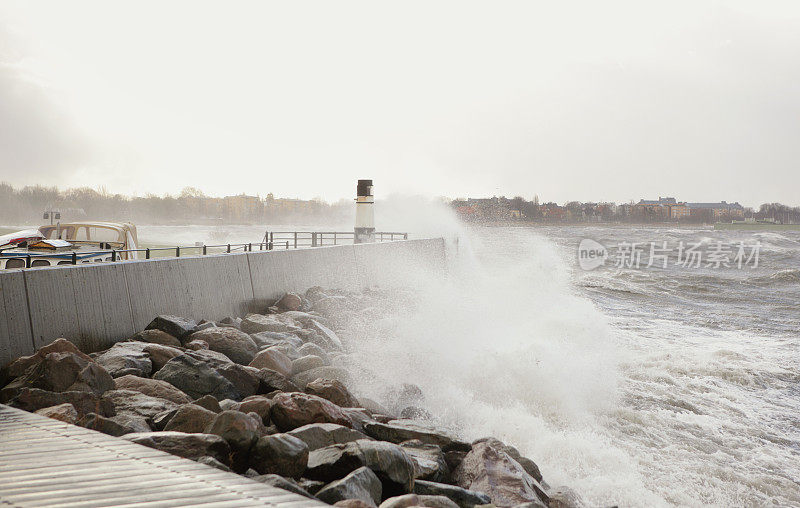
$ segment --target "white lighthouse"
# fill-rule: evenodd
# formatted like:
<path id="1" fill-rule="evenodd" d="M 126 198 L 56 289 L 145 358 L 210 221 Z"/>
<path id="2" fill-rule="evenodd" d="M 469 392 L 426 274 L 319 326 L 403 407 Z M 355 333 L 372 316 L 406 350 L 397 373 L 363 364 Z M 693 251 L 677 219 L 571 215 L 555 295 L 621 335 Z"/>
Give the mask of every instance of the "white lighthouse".
<path id="1" fill-rule="evenodd" d="M 368 243 L 375 242 L 374 207 L 373 185 L 372 180 L 358 180 L 357 189 L 356 207 L 355 232 L 354 243 Z"/>

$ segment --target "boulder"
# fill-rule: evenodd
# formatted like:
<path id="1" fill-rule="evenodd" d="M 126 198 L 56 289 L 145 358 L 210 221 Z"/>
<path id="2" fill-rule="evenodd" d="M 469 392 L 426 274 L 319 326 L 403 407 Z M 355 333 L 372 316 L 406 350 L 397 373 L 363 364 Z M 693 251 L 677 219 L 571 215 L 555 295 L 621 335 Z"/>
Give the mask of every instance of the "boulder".
<path id="1" fill-rule="evenodd" d="M 503 449 L 506 453 L 519 463 L 525 470 L 529 474 L 540 483 L 543 481 L 542 475 L 537 465 L 532 460 L 522 456 L 518 450 L 514 447 L 506 444 Z"/>
<path id="2" fill-rule="evenodd" d="M 309 450 L 307 445 L 301 440 L 288 434 L 276 434 L 260 437 L 250 452 L 249 465 L 261 474 L 277 474 L 288 477 L 299 478 L 304 472 L 308 463 Z"/>
<path id="3" fill-rule="evenodd" d="M 343 408 L 350 408 L 361 407 L 356 399 L 349 391 L 342 382 L 334 379 L 325 379 L 319 378 L 306 385 L 305 392 L 314 395 L 324 398 Z"/>
<path id="4" fill-rule="evenodd" d="M 102 399 L 109 401 L 113 404 L 117 415 L 124 413 L 137 416 L 147 420 L 151 420 L 159 413 L 176 408 L 179 405 L 169 400 L 150 396 L 134 390 L 110 390 L 103 395 Z"/>
<path id="5" fill-rule="evenodd" d="M 263 331 L 265 332 L 251 333 L 251 337 L 261 349 L 277 346 L 281 346 L 283 351 L 289 356 L 294 358 L 299 357 L 297 351 L 303 344 L 303 340 L 293 333 L 287 332 L 277 332 Z M 289 346 L 294 353 L 292 354 L 287 353 L 286 346 Z"/>
<path id="6" fill-rule="evenodd" d="M 302 345 L 298 350 L 299 353 L 304 356 L 308 355 L 321 357 L 325 364 L 329 363 L 330 359 L 327 352 L 323 348 L 316 344 L 310 342 Z"/>
<path id="7" fill-rule="evenodd" d="M 69 403 L 64 403 L 58 405 L 40 409 L 34 412 L 37 414 L 53 419 L 72 424 L 76 423 L 78 419 L 78 414 L 74 406 Z"/>
<path id="8" fill-rule="evenodd" d="M 205 395 L 193 401 L 194 404 L 209 410 L 215 413 L 218 413 L 222 411 L 222 409 L 217 399 L 210 395 Z"/>
<path id="9" fill-rule="evenodd" d="M 215 413 L 195 404 L 190 403 L 180 406 L 168 422 L 162 429 L 166 431 L 175 431 L 187 433 L 203 433 L 205 429 L 209 426 L 216 416 Z"/>
<path id="10" fill-rule="evenodd" d="M 259 385 L 257 393 L 262 394 L 268 394 L 275 391 L 288 392 L 298 392 L 300 391 L 299 387 L 288 378 L 277 372 L 269 369 L 260 369 L 257 374 L 259 381 Z"/>
<path id="11" fill-rule="evenodd" d="M 355 470 L 340 480 L 333 481 L 324 487 L 316 494 L 317 498 L 329 504 L 333 504 L 339 501 L 350 499 L 358 499 L 366 503 L 371 506 L 376 506 L 381 501 L 382 495 L 382 486 L 381 482 L 374 472 L 367 467 L 362 467 Z"/>
<path id="12" fill-rule="evenodd" d="M 380 506 L 380 508 L 403 508 L 414 507 L 437 508 L 458 508 L 458 505 L 446 497 L 442 496 L 434 496 L 411 494 L 398 496 L 387 499 Z"/>
<path id="13" fill-rule="evenodd" d="M 307 355 L 301 357 L 297 359 L 292 362 L 292 373 L 296 374 L 307 371 L 313 369 L 325 366 L 325 361 L 321 357 L 314 355 Z"/>
<path id="14" fill-rule="evenodd" d="M 504 444 L 492 437 L 474 442 L 472 448 L 452 475 L 454 483 L 462 488 L 486 493 L 497 507 L 511 507 L 519 504 L 538 501 L 547 504 L 548 497 L 543 488 L 534 478 L 525 471 L 523 467 L 504 451 Z"/>
<path id="15" fill-rule="evenodd" d="M 187 404 L 192 401 L 186 394 L 168 382 L 156 379 L 143 378 L 131 375 L 125 375 L 116 379 L 116 383 L 117 389 L 136 391 L 152 397 L 169 400 L 177 404 Z"/>
<path id="16" fill-rule="evenodd" d="M 399 443 L 410 440 L 418 440 L 423 443 L 436 445 L 446 451 L 453 449 L 457 450 L 470 451 L 470 445 L 457 440 L 443 432 L 437 430 L 430 426 L 426 425 L 414 420 L 401 420 L 393 420 L 385 424 L 376 422 L 368 423 L 364 425 L 365 433 L 370 436 L 376 439 L 395 443 Z"/>
<path id="17" fill-rule="evenodd" d="M 197 398 L 210 394 L 218 400 L 227 398 L 236 399 L 240 398 L 240 394 L 228 380 L 205 362 L 197 359 L 187 354 L 182 354 L 169 361 L 154 375 L 154 379 L 166 381 L 193 398 Z"/>
<path id="18" fill-rule="evenodd" d="M 270 347 L 257 353 L 249 365 L 258 369 L 269 369 L 280 373 L 285 376 L 291 376 L 292 372 L 292 360 L 278 349 L 274 347 Z"/>
<path id="19" fill-rule="evenodd" d="M 374 506 L 373 504 L 367 503 L 359 499 L 345 499 L 347 500 L 338 501 L 332 505 L 341 508 L 373 508 Z"/>
<path id="20" fill-rule="evenodd" d="M 192 350 L 187 350 L 186 353 L 191 355 L 194 357 L 203 361 L 211 362 L 215 365 L 223 363 L 231 364 L 235 363 L 224 354 L 220 352 L 209 349 L 200 349 L 196 351 Z M 204 341 L 201 342 L 205 343 Z"/>
<path id="21" fill-rule="evenodd" d="M 422 480 L 416 480 L 414 484 L 414 492 L 420 495 L 445 496 L 454 502 L 461 508 L 472 508 L 479 505 L 485 505 L 492 502 L 489 496 L 480 492 L 471 491 L 456 486 L 440 483 Z"/>
<path id="22" fill-rule="evenodd" d="M 371 439 L 363 433 L 341 425 L 330 423 L 312 423 L 297 428 L 287 433 L 302 440 L 308 445 L 310 451 L 336 444 L 343 444 L 363 439 Z"/>
<path id="23" fill-rule="evenodd" d="M 123 414 L 112 417 L 106 417 L 98 415 L 94 413 L 89 413 L 80 419 L 76 425 L 117 437 L 127 434 L 138 432 L 149 432 L 152 430 L 144 418 Z"/>
<path id="24" fill-rule="evenodd" d="M 192 333 L 189 337 L 190 340 L 202 340 L 208 344 L 210 350 L 222 353 L 236 363 L 243 365 L 249 364 L 253 359 L 258 350 L 256 343 L 245 333 L 235 328 L 227 327 L 212 327 Z"/>
<path id="25" fill-rule="evenodd" d="M 209 345 L 205 341 L 199 340 L 192 340 L 185 343 L 184 347 L 189 350 L 199 351 L 202 350 L 209 350 Z"/>
<path id="26" fill-rule="evenodd" d="M 231 383 L 239 395 L 235 400 L 239 400 L 256 394 L 259 390 L 261 382 L 259 371 L 253 368 L 233 363 L 212 362 L 208 362 L 214 369 Z"/>
<path id="27" fill-rule="evenodd" d="M 221 327 L 226 326 L 232 327 L 240 329 L 242 318 L 236 318 L 229 316 L 224 318 L 223 318 L 217 322 L 217 325 Z"/>
<path id="28" fill-rule="evenodd" d="M 312 451 L 309 456 L 308 466 L 305 476 L 309 478 L 328 482 L 342 478 L 359 467 L 369 467 L 378 477 L 382 482 L 384 496 L 392 496 L 411 492 L 414 482 L 414 466 L 413 462 L 398 445 L 385 442 L 366 440 L 360 440 L 354 442 L 322 448 Z"/>
<path id="29" fill-rule="evenodd" d="M 566 486 L 562 486 L 557 488 L 553 489 L 548 492 L 549 499 L 548 508 L 585 508 L 589 506 L 581 497 L 578 493 Z"/>
<path id="30" fill-rule="evenodd" d="M 246 333 L 251 334 L 256 334 L 262 332 L 276 332 L 283 333 L 290 332 L 297 328 L 282 321 L 273 315 L 249 314 L 244 317 L 241 324 L 241 330 Z"/>
<path id="31" fill-rule="evenodd" d="M 297 392 L 288 392 L 275 395 L 272 400 L 272 408 L 270 416 L 271 421 L 282 431 L 288 431 L 312 423 L 333 423 L 350 427 L 351 423 L 339 407 L 327 400 L 314 395 Z"/>
<path id="32" fill-rule="evenodd" d="M 205 434 L 213 434 L 222 437 L 229 444 L 231 451 L 231 468 L 237 472 L 244 472 L 247 468 L 247 460 L 250 449 L 259 438 L 259 430 L 255 420 L 243 412 L 232 410 L 225 410 L 215 416 L 211 423 L 205 429 Z"/>
<path id="33" fill-rule="evenodd" d="M 270 421 L 271 404 L 271 400 L 263 396 L 256 395 L 245 398 L 239 405 L 239 410 L 246 413 L 254 412 L 258 415 L 263 424 L 268 425 Z"/>
<path id="34" fill-rule="evenodd" d="M 80 417 L 90 413 L 95 413 L 112 417 L 115 413 L 114 403 L 109 400 L 100 397 L 90 392 L 76 392 L 72 391 L 62 392 L 54 392 L 33 388 L 23 388 L 7 403 L 11 406 L 31 412 L 44 408 L 67 403 L 72 404 Z"/>
<path id="35" fill-rule="evenodd" d="M 170 335 L 179 339 L 182 339 L 193 331 L 197 324 L 194 320 L 172 315 L 159 315 L 145 328 L 149 330 L 154 329 L 160 330 Z"/>
<path id="36" fill-rule="evenodd" d="M 293 293 L 287 293 L 276 302 L 276 306 L 283 310 L 292 311 L 298 311 L 301 307 L 302 302 L 301 298 L 297 295 Z"/>
<path id="37" fill-rule="evenodd" d="M 52 353 L 72 353 L 82 358 L 87 361 L 93 361 L 90 357 L 82 352 L 72 343 L 66 339 L 59 338 L 49 344 L 41 348 L 33 355 L 18 358 L 7 365 L 3 370 L 6 378 L 12 379 L 21 375 L 30 367 L 40 362 L 43 358 Z"/>
<path id="38" fill-rule="evenodd" d="M 313 368 L 296 374 L 292 377 L 293 382 L 299 386 L 305 387 L 310 382 L 320 378 L 324 379 L 337 380 L 347 385 L 353 382 L 352 377 L 349 371 L 341 367 L 331 366 L 324 366 L 322 367 Z"/>
<path id="39" fill-rule="evenodd" d="M 127 434 L 122 438 L 132 442 L 160 450 L 178 456 L 196 460 L 208 455 L 225 465 L 229 460 L 230 448 L 227 442 L 220 436 L 209 434 L 193 434 L 177 432 L 147 432 Z"/>
<path id="40" fill-rule="evenodd" d="M 284 490 L 312 499 L 316 500 L 316 497 L 311 494 L 300 485 L 292 479 L 286 478 L 276 474 L 265 474 L 252 477 L 250 479 Z"/>
<path id="41" fill-rule="evenodd" d="M 114 381 L 106 371 L 91 360 L 87 360 L 81 355 L 69 352 L 54 352 L 46 355 L 33 364 L 20 376 L 15 379 L 2 390 L 0 400 L 6 401 L 12 398 L 23 388 L 34 388 L 54 392 L 77 391 L 85 391 L 100 395 L 106 391 L 114 388 Z"/>
<path id="42" fill-rule="evenodd" d="M 428 411 L 426 409 L 415 406 L 407 406 L 400 411 L 399 417 L 400 419 L 421 420 L 426 420 L 428 421 L 433 420 L 433 415 Z"/>
<path id="43" fill-rule="evenodd" d="M 177 356 L 183 354 L 182 350 L 169 346 L 157 344 L 149 344 L 142 349 L 147 354 L 152 364 L 152 373 L 154 373 L 161 369 L 168 361 Z"/>
<path id="44" fill-rule="evenodd" d="M 230 468 L 218 460 L 212 457 L 208 456 L 204 456 L 193 460 L 199 463 L 210 466 L 223 471 L 231 473 L 234 472 Z"/>
<path id="45" fill-rule="evenodd" d="M 430 444 L 425 444 L 418 440 L 412 440 L 401 443 L 400 445 L 406 453 L 415 463 L 415 479 L 429 480 L 436 482 L 444 482 L 449 476 L 450 472 L 444 454 L 439 446 Z"/>
<path id="46" fill-rule="evenodd" d="M 148 343 L 138 342 L 121 342 L 115 344 L 109 349 L 98 356 L 95 361 L 105 369 L 115 378 L 125 375 L 130 374 L 142 377 L 148 377 L 152 371 L 152 363 L 149 357 L 144 350 Z"/>
<path id="47" fill-rule="evenodd" d="M 343 349 L 343 344 L 335 332 L 318 321 L 313 319 L 310 324 L 310 328 L 318 333 L 318 335 L 324 339 L 322 344 L 317 343 L 328 351 L 333 350 L 339 350 Z"/>
<path id="48" fill-rule="evenodd" d="M 181 347 L 181 342 L 175 337 L 168 333 L 158 329 L 147 329 L 133 335 L 128 339 L 129 341 L 144 342 L 169 346 L 176 348 Z"/>

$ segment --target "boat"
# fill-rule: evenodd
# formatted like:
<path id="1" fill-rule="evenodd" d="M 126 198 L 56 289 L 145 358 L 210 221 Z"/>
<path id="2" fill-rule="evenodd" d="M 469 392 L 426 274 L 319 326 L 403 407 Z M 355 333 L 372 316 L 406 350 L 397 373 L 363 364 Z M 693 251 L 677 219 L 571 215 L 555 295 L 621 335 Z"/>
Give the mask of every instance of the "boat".
<path id="1" fill-rule="evenodd" d="M 107 262 L 122 260 L 137 259 L 138 241 L 136 227 L 131 223 L 95 222 L 82 222 L 78 223 L 62 223 L 41 226 L 37 229 L 28 229 L 0 236 L 0 269 L 8 269 L 32 267 L 44 267 L 75 264 Z"/>

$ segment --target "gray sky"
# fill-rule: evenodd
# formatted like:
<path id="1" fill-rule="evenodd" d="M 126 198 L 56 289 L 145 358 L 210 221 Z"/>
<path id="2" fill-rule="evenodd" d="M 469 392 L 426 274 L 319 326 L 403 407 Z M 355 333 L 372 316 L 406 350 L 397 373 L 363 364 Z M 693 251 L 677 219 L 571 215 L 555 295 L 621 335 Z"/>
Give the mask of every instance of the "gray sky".
<path id="1" fill-rule="evenodd" d="M 670 195 L 687 201 L 737 200 L 748 206 L 774 200 L 800 206 L 800 3 L 793 1 L 694 1 L 468 2 L 5 2 L 0 3 L 0 179 L 16 185 L 105 186 L 109 191 L 133 194 L 176 192 L 189 184 L 213 195 L 240 193 L 336 199 L 353 195 L 356 178 L 374 178 L 378 193 L 419 193 L 432 196 L 539 195 L 542 200 L 627 200 Z"/>

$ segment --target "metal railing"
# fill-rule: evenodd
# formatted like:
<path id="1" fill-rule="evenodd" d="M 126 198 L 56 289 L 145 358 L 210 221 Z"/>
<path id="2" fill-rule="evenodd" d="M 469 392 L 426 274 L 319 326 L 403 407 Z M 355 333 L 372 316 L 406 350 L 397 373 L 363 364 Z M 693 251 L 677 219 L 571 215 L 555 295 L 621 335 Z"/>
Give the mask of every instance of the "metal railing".
<path id="1" fill-rule="evenodd" d="M 125 249 L 109 249 L 94 251 L 82 251 L 42 253 L 32 253 L 3 255 L 0 250 L 0 260 L 5 260 L 6 264 L 4 268 L 8 268 L 8 260 L 24 260 L 24 266 L 15 266 L 11 268 L 28 268 L 40 266 L 74 265 L 95 262 L 115 262 L 133 258 L 127 254 L 136 253 L 143 253 L 146 260 L 152 259 L 154 254 L 164 252 L 169 253 L 159 257 L 170 257 L 169 252 L 174 252 L 174 257 L 188 254 L 201 255 L 246 252 L 296 249 L 335 245 L 350 244 L 354 242 L 354 232 L 266 232 L 263 240 L 257 243 L 233 243 L 213 245 L 203 245 Z M 381 242 L 408 239 L 408 233 L 388 232 L 376 232 L 376 241 Z M 37 265 L 36 260 L 41 258 L 52 260 L 60 260 L 55 264 Z"/>

